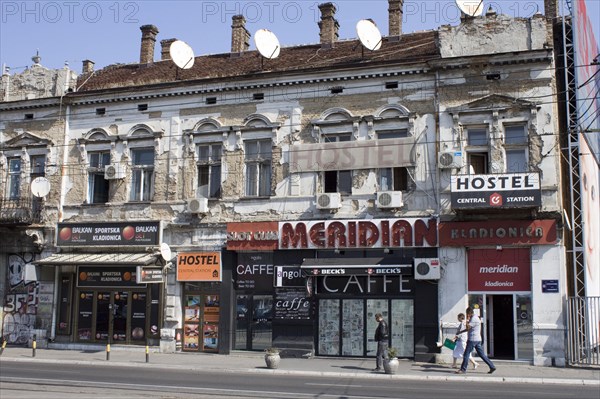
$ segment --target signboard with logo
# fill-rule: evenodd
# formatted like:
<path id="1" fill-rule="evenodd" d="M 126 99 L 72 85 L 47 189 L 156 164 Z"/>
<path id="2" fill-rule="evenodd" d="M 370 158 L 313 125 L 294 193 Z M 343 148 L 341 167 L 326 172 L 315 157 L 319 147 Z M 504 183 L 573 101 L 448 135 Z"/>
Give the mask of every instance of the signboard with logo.
<path id="1" fill-rule="evenodd" d="M 59 223 L 57 227 L 57 246 L 124 246 L 147 245 L 158 245 L 160 241 L 160 222 L 137 222 L 116 223 Z"/>
<path id="2" fill-rule="evenodd" d="M 227 249 L 235 251 L 252 250 L 260 250 L 265 251 L 277 249 L 278 243 L 278 222 L 242 222 L 238 223 L 227 223 Z"/>
<path id="3" fill-rule="evenodd" d="M 182 253 L 177 255 L 177 281 L 184 281 L 197 282 L 201 281 L 206 282 L 218 282 L 222 281 L 222 273 L 221 256 L 220 252 L 195 252 L 193 253 Z"/>
<path id="4" fill-rule="evenodd" d="M 278 288 L 275 293 L 274 312 L 274 318 L 281 320 L 310 320 L 310 300 L 304 296 L 306 293 L 304 288 Z"/>
<path id="5" fill-rule="evenodd" d="M 274 276 L 273 253 L 238 253 L 238 259 L 235 275 L 237 288 L 243 290 L 253 290 L 257 292 L 273 292 Z"/>
<path id="6" fill-rule="evenodd" d="M 415 282 L 413 276 L 403 275 L 369 275 L 365 276 L 353 275 L 337 276 L 329 275 L 316 278 L 315 294 L 321 297 L 330 296 L 336 296 L 351 297 L 362 296 L 408 298 L 414 296 L 414 286 Z"/>
<path id="7" fill-rule="evenodd" d="M 413 247 L 437 247 L 437 218 L 423 219 L 410 218 L 408 219 L 341 220 L 314 221 L 284 222 L 279 222 L 279 249 L 366 248 Z"/>
<path id="8" fill-rule="evenodd" d="M 473 249 L 468 251 L 468 290 L 474 292 L 496 292 L 531 291 L 530 254 L 530 248 L 503 248 L 502 250 L 492 249 Z"/>
<path id="9" fill-rule="evenodd" d="M 77 287 L 140 287 L 136 281 L 136 267 L 112 267 L 84 266 L 78 266 L 77 271 L 78 278 L 77 283 Z"/>
<path id="10" fill-rule="evenodd" d="M 558 243 L 556 220 L 496 220 L 492 221 L 462 222 L 448 222 L 440 223 L 439 232 L 439 236 L 440 246 L 458 246 L 463 247 L 467 246 L 492 245 L 552 245 Z"/>
<path id="11" fill-rule="evenodd" d="M 164 283 L 164 276 L 162 268 L 150 267 L 140 266 L 136 266 L 136 280 L 138 284 L 153 283 Z"/>
<path id="12" fill-rule="evenodd" d="M 541 194 L 539 173 L 513 173 L 515 174 L 463 175 L 456 175 L 451 177 L 451 205 L 453 209 L 500 208 L 498 209 L 509 208 L 536 207 L 541 206 Z"/>
<path id="13" fill-rule="evenodd" d="M 300 266 L 275 266 L 274 283 L 274 287 L 305 287 L 306 282 L 304 277 L 302 276 L 302 272 Z"/>

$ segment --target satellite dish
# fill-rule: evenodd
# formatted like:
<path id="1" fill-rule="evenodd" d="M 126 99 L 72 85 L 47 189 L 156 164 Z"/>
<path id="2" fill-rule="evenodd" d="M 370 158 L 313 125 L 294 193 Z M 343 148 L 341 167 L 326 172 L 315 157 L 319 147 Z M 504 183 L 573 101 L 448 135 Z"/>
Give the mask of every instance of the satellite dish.
<path id="1" fill-rule="evenodd" d="M 44 177 L 36 177 L 31 183 L 31 191 L 33 195 L 39 198 L 45 197 L 50 191 L 50 183 L 48 179 Z"/>
<path id="2" fill-rule="evenodd" d="M 380 49 L 382 41 L 382 37 L 380 32 L 375 23 L 370 20 L 366 19 L 364 20 L 360 20 L 356 25 L 356 30 L 360 41 L 364 47 L 372 51 Z"/>
<path id="3" fill-rule="evenodd" d="M 456 3 L 459 9 L 465 14 L 473 17 L 476 16 L 481 16 L 483 13 L 483 0 L 456 0 Z"/>
<path id="4" fill-rule="evenodd" d="M 275 34 L 267 29 L 261 29 L 256 31 L 254 37 L 255 44 L 260 54 L 265 58 L 269 59 L 273 59 L 277 58 L 280 52 L 280 44 Z"/>
<path id="5" fill-rule="evenodd" d="M 168 244 L 164 243 L 161 243 L 160 248 L 160 252 L 163 259 L 168 262 L 169 261 L 172 259 L 172 253 L 170 248 Z"/>
<path id="6" fill-rule="evenodd" d="M 190 69 L 194 64 L 194 53 L 191 47 L 183 41 L 177 40 L 171 44 L 169 51 L 172 60 L 179 68 L 184 69 Z"/>

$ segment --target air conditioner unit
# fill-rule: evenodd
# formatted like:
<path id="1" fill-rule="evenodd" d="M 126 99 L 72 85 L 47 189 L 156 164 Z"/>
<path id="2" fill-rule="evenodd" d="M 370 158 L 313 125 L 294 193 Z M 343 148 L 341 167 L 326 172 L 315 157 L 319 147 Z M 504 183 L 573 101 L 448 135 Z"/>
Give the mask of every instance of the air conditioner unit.
<path id="1" fill-rule="evenodd" d="M 414 258 L 415 266 L 414 270 L 415 274 L 415 280 L 439 280 L 441 276 L 440 263 L 439 258 Z"/>
<path id="2" fill-rule="evenodd" d="M 207 213 L 208 211 L 208 199 L 206 198 L 195 198 L 193 199 L 189 199 L 187 203 L 187 211 L 190 213 L 196 214 L 203 213 Z"/>
<path id="3" fill-rule="evenodd" d="M 403 206 L 402 195 L 402 191 L 383 191 L 377 192 L 377 196 L 376 203 L 377 207 L 382 209 L 389 208 L 398 208 Z"/>
<path id="4" fill-rule="evenodd" d="M 316 205 L 317 209 L 337 209 L 341 207 L 341 193 L 323 193 L 317 195 L 316 200 Z"/>
<path id="5" fill-rule="evenodd" d="M 120 164 L 112 164 L 110 165 L 106 165 L 105 168 L 104 178 L 108 180 L 118 179 L 122 179 L 125 178 L 125 171 L 124 167 Z"/>
<path id="6" fill-rule="evenodd" d="M 463 167 L 462 155 L 462 151 L 443 151 L 438 154 L 438 167 L 441 169 L 457 169 Z"/>

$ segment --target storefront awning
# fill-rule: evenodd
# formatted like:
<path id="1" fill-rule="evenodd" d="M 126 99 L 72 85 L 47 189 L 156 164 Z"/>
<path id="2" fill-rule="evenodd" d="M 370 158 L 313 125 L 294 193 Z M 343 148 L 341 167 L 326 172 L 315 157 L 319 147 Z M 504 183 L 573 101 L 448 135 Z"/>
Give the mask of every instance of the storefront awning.
<path id="1" fill-rule="evenodd" d="M 412 274 L 412 264 L 383 264 L 384 258 L 314 258 L 309 259 L 305 259 L 301 265 L 302 276 L 325 276 L 358 275 L 383 275 L 406 274 Z"/>
<path id="2" fill-rule="evenodd" d="M 54 254 L 46 258 L 31 263 L 38 265 L 98 265 L 132 265 L 136 266 L 155 265 L 160 265 L 159 260 L 157 255 L 145 253 L 108 253 L 98 254 L 80 253 L 76 254 L 72 253 L 61 253 L 59 254 Z"/>

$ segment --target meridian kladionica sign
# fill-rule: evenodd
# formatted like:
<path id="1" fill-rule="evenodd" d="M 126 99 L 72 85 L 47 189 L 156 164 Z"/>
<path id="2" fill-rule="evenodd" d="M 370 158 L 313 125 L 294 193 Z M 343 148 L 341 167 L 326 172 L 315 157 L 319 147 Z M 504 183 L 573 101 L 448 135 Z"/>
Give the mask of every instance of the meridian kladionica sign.
<path id="1" fill-rule="evenodd" d="M 46 196 L 50 191 L 50 187 L 51 189 L 50 183 L 48 179 L 44 177 L 36 177 L 31 183 L 31 192 L 35 197 L 42 198 Z"/>
<path id="2" fill-rule="evenodd" d="M 170 45 L 169 52 L 172 60 L 179 68 L 184 69 L 190 69 L 194 64 L 194 53 L 191 47 L 183 41 L 177 40 Z"/>
<path id="3" fill-rule="evenodd" d="M 358 21 L 356 25 L 356 30 L 360 41 L 364 47 L 372 51 L 377 50 L 381 48 L 382 38 L 381 34 L 375 23 L 373 21 L 366 19 Z"/>
<path id="4" fill-rule="evenodd" d="M 456 0 L 456 3 L 459 9 L 465 14 L 473 17 L 476 16 L 481 16 L 483 13 L 483 0 Z"/>
<path id="5" fill-rule="evenodd" d="M 255 32 L 254 38 L 255 44 L 259 53 L 265 58 L 269 59 L 273 59 L 277 58 L 280 52 L 280 44 L 275 34 L 267 29 L 260 29 Z"/>

